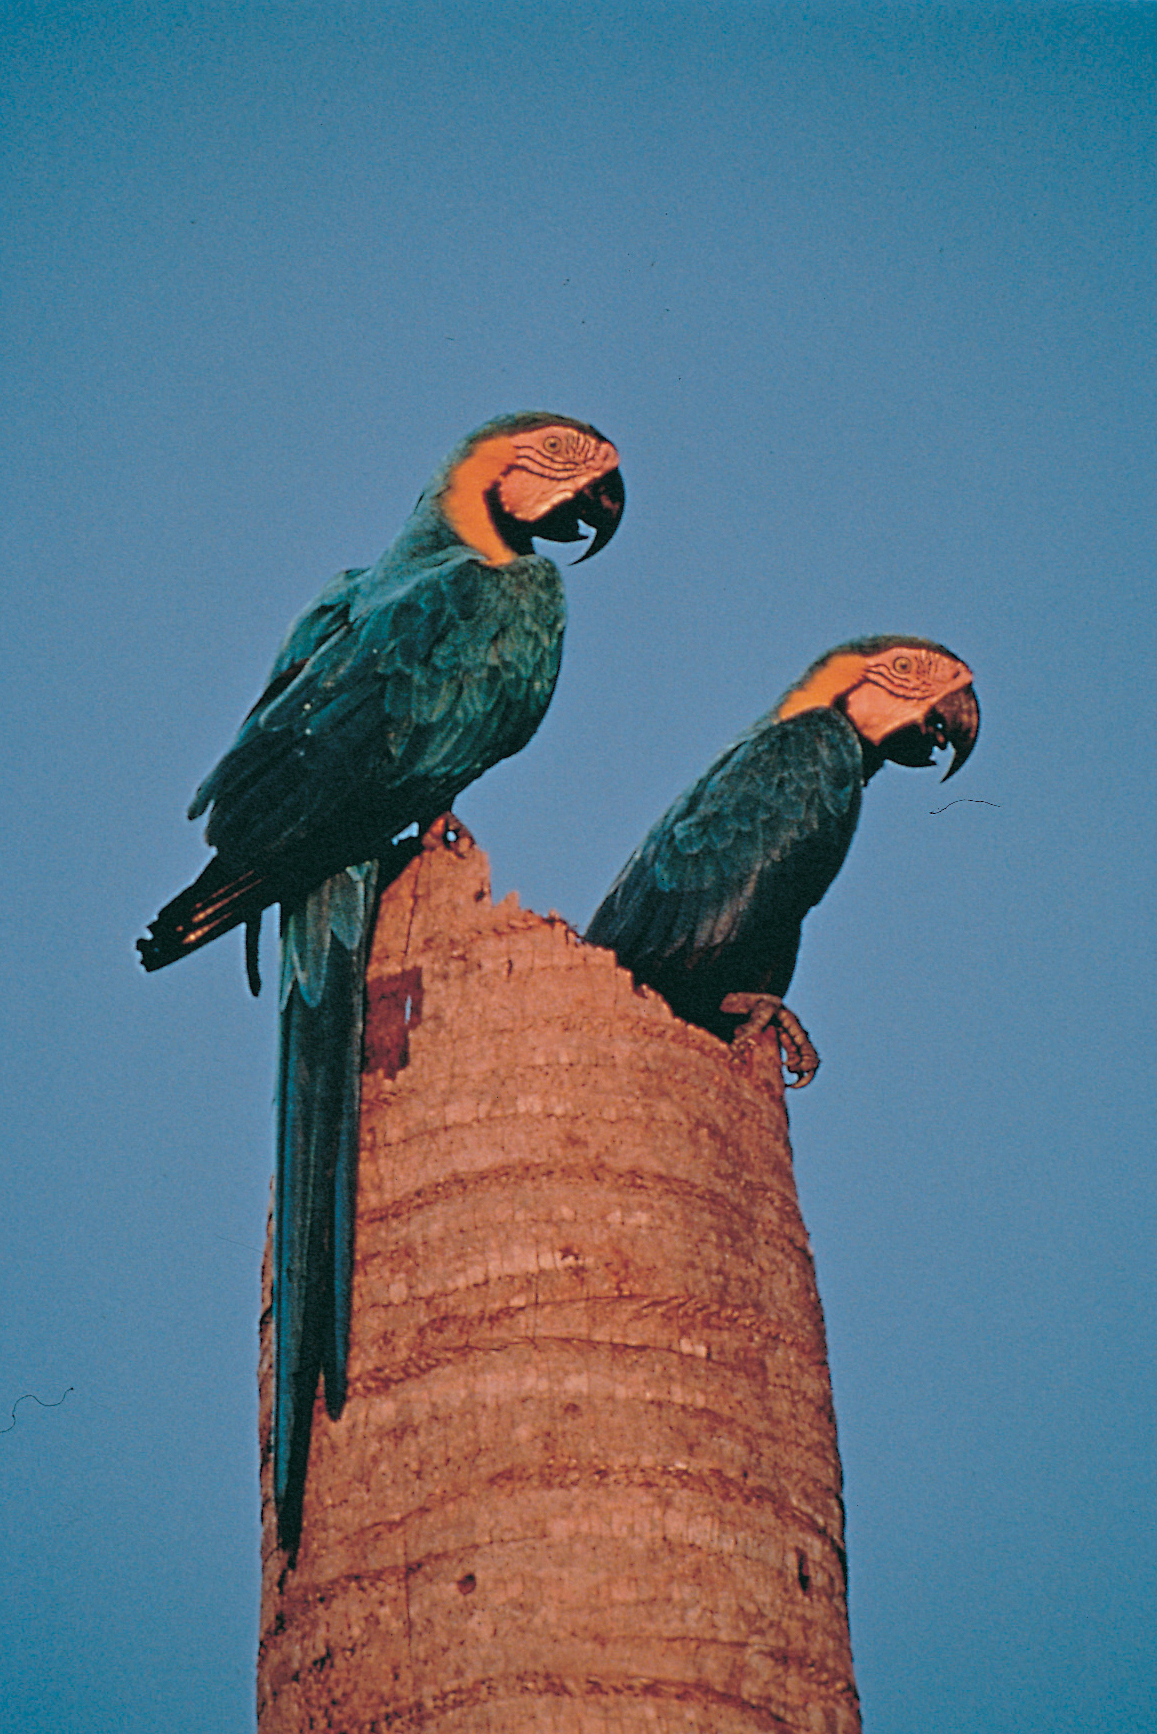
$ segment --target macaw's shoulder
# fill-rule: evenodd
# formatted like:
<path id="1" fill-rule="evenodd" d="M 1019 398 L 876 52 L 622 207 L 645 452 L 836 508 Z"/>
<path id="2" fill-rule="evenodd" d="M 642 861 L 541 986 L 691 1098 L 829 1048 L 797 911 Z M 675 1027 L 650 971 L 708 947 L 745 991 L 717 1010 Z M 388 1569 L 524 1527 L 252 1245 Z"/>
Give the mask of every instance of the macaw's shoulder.
<path id="1" fill-rule="evenodd" d="M 823 709 L 781 722 L 766 717 L 743 734 L 671 808 L 653 832 L 655 881 L 665 890 L 690 878 L 703 885 L 739 878 L 788 857 L 802 841 L 829 834 L 834 845 L 858 815 L 862 778 L 862 757 L 855 731 L 838 712 Z"/>
<path id="2" fill-rule="evenodd" d="M 483 575 L 479 563 L 461 552 L 456 556 L 392 562 L 387 555 L 373 567 L 346 569 L 336 574 L 292 625 L 277 654 L 271 674 L 273 680 L 291 666 L 303 664 L 338 633 L 354 633 L 362 642 L 373 641 L 380 645 L 397 642 L 400 652 L 421 648 L 421 640 L 430 640 L 449 616 L 468 620 L 477 610 L 482 592 Z"/>
<path id="3" fill-rule="evenodd" d="M 751 930 L 797 933 L 799 920 L 821 897 L 842 863 L 858 819 L 862 782 L 862 763 L 857 738 L 847 721 L 836 713 L 810 713 L 782 724 L 767 716 L 747 731 L 670 807 L 629 860 L 594 917 L 586 938 L 616 950 L 621 960 L 650 980 L 673 960 L 691 961 L 737 943 Z"/>
<path id="4" fill-rule="evenodd" d="M 550 642 L 560 636 L 566 615 L 560 577 L 552 563 L 537 557 L 519 560 L 514 584 L 504 582 L 469 551 L 458 546 L 400 559 L 390 552 L 375 567 L 347 569 L 337 574 L 292 626 L 278 652 L 266 687 L 249 714 L 264 728 L 277 727 L 286 706 L 277 702 L 309 664 L 328 694 L 347 678 L 435 675 L 469 661 L 470 649 L 481 649 L 488 632 L 503 625 L 506 615 L 526 615 L 534 639 Z M 519 607 L 520 593 L 531 598 L 531 608 Z"/>
<path id="5" fill-rule="evenodd" d="M 229 751 L 199 787 L 188 812 L 193 819 L 215 804 L 207 838 L 218 850 L 248 858 L 285 846 L 287 838 L 322 823 L 334 801 L 345 800 L 357 776 L 384 776 L 387 760 L 398 784 L 428 774 L 461 789 L 491 763 L 522 745 L 540 718 L 557 675 L 562 633 L 561 579 L 550 562 L 532 557 L 495 572 L 460 546 L 418 559 L 387 556 L 374 568 L 339 573 L 291 629 L 270 678 Z M 511 690 L 526 697 L 514 718 L 510 714 Z"/>
<path id="6" fill-rule="evenodd" d="M 484 564 L 470 550 L 459 548 L 434 561 L 370 574 L 361 580 L 350 610 L 350 625 L 361 643 L 389 664 L 414 667 L 425 662 L 441 643 L 454 656 L 489 642 L 492 635 L 523 627 L 553 639 L 560 634 L 566 615 L 560 574 L 552 562 L 533 555 L 497 568 Z"/>

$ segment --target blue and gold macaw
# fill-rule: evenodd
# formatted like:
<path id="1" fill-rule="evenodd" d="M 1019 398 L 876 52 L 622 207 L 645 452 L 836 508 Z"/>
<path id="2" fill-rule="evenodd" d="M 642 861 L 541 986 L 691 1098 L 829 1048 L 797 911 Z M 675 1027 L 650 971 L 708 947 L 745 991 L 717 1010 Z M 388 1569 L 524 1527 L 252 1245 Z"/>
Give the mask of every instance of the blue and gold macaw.
<path id="1" fill-rule="evenodd" d="M 770 712 L 753 724 L 659 820 L 625 866 L 587 927 L 586 941 L 613 950 L 638 981 L 658 989 L 679 1016 L 725 1039 L 749 1041 L 773 1027 L 797 1088 L 813 1077 L 820 1061 L 801 1023 L 781 1001 L 794 971 L 804 916 L 824 895 L 843 863 L 858 821 L 862 789 L 886 760 L 917 767 L 932 765 L 934 748 L 954 748 L 946 779 L 961 768 L 978 738 L 979 709 L 969 668 L 942 645 L 919 639 L 884 635 L 838 646 L 812 665 Z"/>
<path id="2" fill-rule="evenodd" d="M 314 1398 L 323 1371 L 327 1409 L 336 1418 L 344 1404 L 352 1269 L 365 970 L 378 894 L 420 847 L 420 838 L 482 772 L 527 744 L 546 713 L 559 672 L 565 616 L 562 578 L 554 562 L 534 552 L 533 539 L 580 541 L 582 524 L 594 531 L 583 560 L 605 545 L 620 522 L 624 493 L 616 449 L 591 426 L 561 416 L 528 412 L 493 420 L 462 441 L 433 478 L 398 537 L 373 568 L 342 571 L 292 627 L 275 661 L 269 681 L 225 756 L 193 796 L 190 819 L 209 811 L 206 839 L 216 852 L 196 881 L 163 909 L 138 946 L 145 969 L 157 970 L 244 922 L 250 985 L 257 991 L 257 937 L 263 908 L 277 901 L 282 908 L 281 1003 L 274 1253 L 274 1485 L 281 1542 L 292 1557 L 298 1545 Z"/>

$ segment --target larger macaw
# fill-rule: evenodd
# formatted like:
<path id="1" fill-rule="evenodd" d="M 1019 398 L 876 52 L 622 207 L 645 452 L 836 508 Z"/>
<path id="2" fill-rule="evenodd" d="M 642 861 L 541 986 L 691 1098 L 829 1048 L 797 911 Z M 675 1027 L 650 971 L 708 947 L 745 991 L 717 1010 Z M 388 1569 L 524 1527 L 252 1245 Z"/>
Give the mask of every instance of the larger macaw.
<path id="1" fill-rule="evenodd" d="M 776 706 L 730 745 L 655 825 L 620 873 L 586 930 L 586 941 L 612 950 L 639 981 L 658 989 L 679 1016 L 731 1042 L 739 1033 L 746 1042 L 773 1026 L 798 1088 L 812 1078 L 820 1062 L 806 1033 L 782 1000 L 794 971 L 804 915 L 824 896 L 845 858 L 858 821 L 862 789 L 886 760 L 915 767 L 932 765 L 934 748 L 954 748 L 946 779 L 961 768 L 978 738 L 979 710 L 969 668 L 942 645 L 909 637 L 882 636 L 841 644 L 814 663 Z"/>
<path id="2" fill-rule="evenodd" d="M 565 616 L 564 590 L 557 565 L 534 552 L 533 539 L 579 541 L 583 524 L 595 532 L 581 559 L 605 545 L 618 525 L 625 499 L 616 448 L 588 424 L 545 413 L 523 413 L 493 420 L 462 441 L 435 475 L 394 543 L 372 568 L 341 571 L 292 627 L 234 744 L 193 796 L 190 819 L 209 811 L 206 839 L 216 852 L 196 881 L 163 909 L 138 946 L 146 970 L 160 968 L 244 922 L 250 983 L 256 992 L 256 940 L 262 909 L 276 901 L 282 908 L 281 1007 L 274 1242 L 274 1486 L 281 1543 L 293 1557 L 299 1543 L 313 1404 L 321 1371 L 329 1414 L 339 1416 L 345 1399 L 352 1264 L 365 969 L 378 893 L 421 845 L 396 839 L 412 825 L 422 835 L 486 769 L 525 746 L 545 715 L 559 672 Z"/>

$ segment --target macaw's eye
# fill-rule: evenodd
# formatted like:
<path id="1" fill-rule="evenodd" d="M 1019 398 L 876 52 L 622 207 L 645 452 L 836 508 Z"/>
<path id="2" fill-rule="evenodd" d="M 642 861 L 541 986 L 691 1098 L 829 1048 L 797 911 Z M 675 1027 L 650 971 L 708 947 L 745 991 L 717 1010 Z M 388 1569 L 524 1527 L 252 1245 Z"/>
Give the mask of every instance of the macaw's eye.
<path id="1" fill-rule="evenodd" d="M 912 665 L 911 657 L 906 656 L 899 656 L 894 659 L 893 665 L 896 672 L 905 674 L 911 671 Z"/>
<path id="2" fill-rule="evenodd" d="M 559 453 L 562 449 L 562 440 L 560 436 L 551 434 L 547 436 L 543 442 L 543 447 L 546 452 L 554 455 Z"/>

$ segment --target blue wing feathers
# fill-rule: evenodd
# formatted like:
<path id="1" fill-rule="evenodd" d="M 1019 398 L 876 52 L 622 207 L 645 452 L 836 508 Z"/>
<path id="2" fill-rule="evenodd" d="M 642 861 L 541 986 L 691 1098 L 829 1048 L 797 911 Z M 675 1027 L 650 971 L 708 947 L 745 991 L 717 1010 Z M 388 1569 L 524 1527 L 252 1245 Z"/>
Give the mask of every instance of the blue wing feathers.
<path id="1" fill-rule="evenodd" d="M 191 811 L 197 816 L 213 803 L 206 837 L 224 858 L 249 862 L 273 861 L 320 832 L 358 828 L 387 836 L 411 822 L 415 809 L 430 820 L 488 765 L 525 745 L 545 710 L 557 676 L 563 619 L 561 584 L 551 563 L 533 558 L 513 563 L 526 598 L 501 594 L 502 587 L 472 559 L 460 557 L 450 566 L 442 559 L 427 573 L 408 572 L 400 582 L 380 575 L 381 600 L 367 612 L 367 574 L 357 571 L 335 579 L 328 598 L 294 627 L 275 664 L 268 703 L 259 701 L 232 748 L 197 793 Z M 288 685 L 277 689 L 277 676 L 302 659 L 307 659 Z"/>
<path id="2" fill-rule="evenodd" d="M 854 731 L 838 711 L 816 710 L 781 723 L 767 716 L 741 737 L 672 806 L 635 852 L 596 913 L 585 936 L 593 943 L 610 947 L 637 977 L 662 991 L 679 1014 L 727 1037 L 736 1023 L 718 1012 L 721 999 L 733 991 L 783 992 L 791 979 L 803 916 L 824 894 L 843 861 L 859 815 L 863 760 Z"/>

